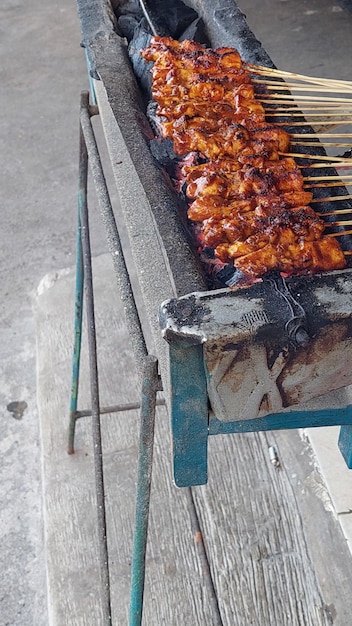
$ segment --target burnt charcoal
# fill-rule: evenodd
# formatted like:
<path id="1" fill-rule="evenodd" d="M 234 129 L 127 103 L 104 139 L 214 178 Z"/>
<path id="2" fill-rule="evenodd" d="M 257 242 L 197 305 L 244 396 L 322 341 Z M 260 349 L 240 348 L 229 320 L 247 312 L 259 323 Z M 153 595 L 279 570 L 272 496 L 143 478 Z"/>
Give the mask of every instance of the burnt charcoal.
<path id="1" fill-rule="evenodd" d="M 148 104 L 146 114 L 147 112 L 147 117 L 153 130 L 155 134 L 155 135 L 160 136 L 162 135 L 162 122 L 160 117 L 158 116 L 157 111 L 157 107 L 158 107 L 157 103 L 153 100 L 151 100 Z"/>
<path id="2" fill-rule="evenodd" d="M 148 18 L 145 23 L 146 30 L 152 32 L 148 19 L 152 24 L 156 33 L 160 36 L 170 36 L 181 41 L 188 39 L 210 46 L 210 43 L 206 35 L 204 23 L 194 10 L 186 5 L 180 0 L 174 0 L 167 3 L 163 0 L 150 0 L 144 3 L 145 10 Z M 119 3 L 117 10 L 119 32 L 131 42 L 134 35 L 134 30 L 145 16 L 138 0 L 127 0 L 127 2 Z"/>
<path id="3" fill-rule="evenodd" d="M 211 276 L 213 282 L 217 283 L 217 286 L 231 286 L 243 279 L 243 273 L 238 270 L 230 263 L 225 264 L 216 257 L 214 248 L 206 246 L 202 248 L 200 255 L 203 263 L 209 276 Z M 196 228 L 193 224 L 194 231 L 193 236 L 196 234 Z"/>
<path id="4" fill-rule="evenodd" d="M 147 5 L 146 1 L 144 0 L 144 13 L 146 17 L 149 24 L 150 31 L 154 34 L 163 37 L 168 37 L 172 35 L 170 31 L 168 26 L 164 20 L 164 16 L 159 12 L 150 7 L 150 4 Z"/>
<path id="5" fill-rule="evenodd" d="M 117 15 L 132 15 L 137 16 L 140 20 L 143 16 L 143 14 L 139 0 L 118 0 L 118 2 L 113 2 L 113 8 L 115 12 L 116 10 Z"/>
<path id="6" fill-rule="evenodd" d="M 133 40 L 135 30 L 138 26 L 142 18 L 135 16 L 127 15 L 123 15 L 118 18 L 117 22 L 117 26 L 119 34 L 124 37 L 129 41 Z"/>
<path id="7" fill-rule="evenodd" d="M 166 3 L 165 0 L 149 0 L 148 5 L 154 14 L 158 15 L 165 24 L 169 31 L 170 36 L 176 39 L 178 39 L 192 22 L 197 19 L 198 15 L 192 8 L 188 6 L 181 0 L 170 0 Z"/>
<path id="8" fill-rule="evenodd" d="M 202 249 L 202 253 L 204 256 L 204 260 L 207 259 L 215 259 L 215 253 L 214 248 L 213 248 L 206 246 Z"/>
<path id="9" fill-rule="evenodd" d="M 188 197 L 187 196 L 187 185 L 186 181 L 184 181 L 181 186 L 180 194 L 181 192 L 184 198 Z"/>
<path id="10" fill-rule="evenodd" d="M 244 284 L 248 281 L 248 277 L 239 270 L 238 270 L 233 266 L 227 263 L 225 266 L 215 273 L 216 282 L 217 280 L 221 285 L 233 288 L 242 284 Z"/>
<path id="11" fill-rule="evenodd" d="M 338 157 L 341 158 L 352 158 L 352 148 L 350 149 L 349 149 L 342 154 L 339 154 Z"/>
<path id="12" fill-rule="evenodd" d="M 150 22 L 159 36 L 170 36 L 170 32 L 162 17 L 153 11 L 145 1 L 144 4 L 145 12 L 138 1 L 129 1 L 119 6 L 117 12 L 118 18 L 117 22 L 120 32 L 131 42 L 135 34 L 134 30 L 139 28 L 140 23 L 142 23 L 144 29 L 151 35 L 153 34 Z"/>
<path id="13" fill-rule="evenodd" d="M 152 154 L 157 161 L 164 167 L 168 168 L 173 161 L 177 161 L 181 158 L 177 155 L 176 155 L 173 149 L 173 143 L 171 139 L 162 139 L 156 138 L 151 141 L 149 145 Z"/>
<path id="14" fill-rule="evenodd" d="M 150 71 L 152 67 L 152 62 L 146 62 L 140 54 L 140 50 L 148 46 L 152 37 L 146 20 L 144 17 L 139 23 L 134 32 L 134 35 L 128 47 L 128 52 L 133 68 L 135 74 L 143 90 L 150 96 L 151 92 L 151 83 L 152 79 Z"/>
<path id="15" fill-rule="evenodd" d="M 205 46 L 210 47 L 211 45 L 205 31 L 205 26 L 203 20 L 199 17 L 191 23 L 182 34 L 179 38 L 180 41 L 188 40 L 192 40 L 205 45 Z"/>

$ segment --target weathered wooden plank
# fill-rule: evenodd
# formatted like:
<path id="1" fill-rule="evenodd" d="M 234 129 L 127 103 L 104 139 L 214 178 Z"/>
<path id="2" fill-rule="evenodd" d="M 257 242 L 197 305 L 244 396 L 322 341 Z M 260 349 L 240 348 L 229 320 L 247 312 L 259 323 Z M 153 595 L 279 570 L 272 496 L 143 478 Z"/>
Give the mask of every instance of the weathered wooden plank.
<path id="1" fill-rule="evenodd" d="M 307 444 L 303 443 L 296 431 L 276 433 L 252 433 L 210 438 L 209 485 L 194 489 L 198 509 L 204 531 L 208 553 L 211 561 L 225 624 L 249 624 L 311 625 L 346 624 L 351 610 L 351 600 L 346 589 L 346 581 L 352 574 L 351 558 L 339 524 L 331 511 L 323 506 L 330 500 L 326 488 L 312 461 Z M 280 452 L 281 467 L 277 469 L 271 464 L 268 453 L 269 444 L 274 442 Z"/>

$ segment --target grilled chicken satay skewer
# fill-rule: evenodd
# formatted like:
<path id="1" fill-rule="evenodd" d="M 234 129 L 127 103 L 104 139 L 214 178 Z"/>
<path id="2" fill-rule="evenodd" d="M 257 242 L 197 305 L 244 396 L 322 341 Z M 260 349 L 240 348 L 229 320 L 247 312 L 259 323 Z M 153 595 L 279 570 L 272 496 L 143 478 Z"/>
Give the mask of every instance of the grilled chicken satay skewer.
<path id="1" fill-rule="evenodd" d="M 265 122 L 265 113 L 270 116 L 267 104 L 294 107 L 296 99 L 307 106 L 321 106 L 321 98 L 309 95 L 302 95 L 289 99 L 286 94 L 261 94 L 260 98 L 254 98 L 249 87 L 251 80 L 244 68 L 237 52 L 229 48 L 206 50 L 193 42 L 179 43 L 169 39 L 155 38 L 143 55 L 146 60 L 154 61 L 153 76 L 153 95 L 158 104 L 158 113 L 168 119 L 163 125 L 163 136 L 173 138 L 175 152 L 181 156 L 193 151 L 203 154 L 210 164 L 190 169 L 186 177 L 187 195 L 193 200 L 189 212 L 190 218 L 200 222 L 204 239 L 211 241 L 217 256 L 223 260 L 232 259 L 236 267 L 249 274 L 259 276 L 271 269 L 288 272 L 340 268 L 345 266 L 344 254 L 336 241 L 323 235 L 325 224 L 307 203 L 313 197 L 303 189 L 303 178 L 298 165 L 289 166 L 289 137 L 283 129 Z M 352 105 L 349 99 L 326 96 L 328 107 L 346 107 Z M 285 162 L 288 169 L 282 178 L 275 171 L 277 160 L 282 168 Z M 321 167 L 337 167 L 336 159 L 327 157 L 329 163 L 312 164 Z M 290 192 L 285 186 L 287 178 L 295 185 Z M 260 154 L 266 154 L 270 165 L 260 161 Z M 341 168 L 349 160 L 341 159 L 338 164 Z M 301 155 L 306 159 L 312 155 Z M 272 176 L 275 180 L 271 187 Z"/>

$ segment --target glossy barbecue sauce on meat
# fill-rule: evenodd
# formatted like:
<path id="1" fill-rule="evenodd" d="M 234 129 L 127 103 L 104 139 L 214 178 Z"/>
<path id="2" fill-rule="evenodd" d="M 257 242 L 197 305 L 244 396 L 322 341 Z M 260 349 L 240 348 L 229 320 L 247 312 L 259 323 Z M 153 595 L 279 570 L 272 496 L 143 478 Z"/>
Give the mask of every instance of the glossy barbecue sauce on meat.
<path id="1" fill-rule="evenodd" d="M 346 266 L 345 257 L 336 239 L 324 235 L 324 223 L 310 206 L 312 194 L 304 190 L 302 174 L 294 159 L 281 156 L 282 152 L 288 153 L 291 138 L 282 128 L 266 123 L 264 107 L 256 100 L 250 76 L 243 67 L 240 56 L 233 48 L 208 49 L 192 41 L 179 42 L 169 38 L 153 37 L 149 46 L 141 53 L 144 59 L 153 62 L 152 75 L 152 95 L 158 105 L 157 112 L 161 119 L 163 137 L 173 139 L 175 154 L 187 156 L 191 152 L 199 153 L 205 163 L 183 168 L 187 196 L 192 201 L 188 211 L 189 220 L 198 223 L 204 246 L 214 248 L 216 257 L 225 263 L 231 263 L 249 277 L 257 278 L 272 270 L 292 274 L 340 269 Z"/>

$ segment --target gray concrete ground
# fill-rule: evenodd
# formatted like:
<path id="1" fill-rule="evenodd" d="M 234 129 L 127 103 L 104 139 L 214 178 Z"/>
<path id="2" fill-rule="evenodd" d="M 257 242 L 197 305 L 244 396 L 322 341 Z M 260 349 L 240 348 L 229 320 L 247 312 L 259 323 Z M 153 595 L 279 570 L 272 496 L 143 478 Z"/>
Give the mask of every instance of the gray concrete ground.
<path id="1" fill-rule="evenodd" d="M 31 294 L 48 270 L 59 269 L 73 263 L 77 177 L 77 139 L 79 90 L 87 84 L 83 53 L 79 46 L 80 36 L 74 1 L 67 0 L 42 2 L 35 0 L 29 3 L 19 0 L 4 0 L 0 5 L 1 137 L 0 161 L 1 181 L 1 282 L 1 366 L 1 457 L 0 480 L 0 624 L 11 626 L 47 625 L 46 581 L 43 542 L 40 450 L 36 396 L 35 330 L 31 305 Z"/>
<path id="2" fill-rule="evenodd" d="M 87 85 L 84 57 L 79 45 L 80 37 L 75 5 L 72 0 L 46 1 L 3 0 L 0 7 L 1 103 L 0 170 L 2 174 L 1 195 L 2 225 L 0 233 L 1 289 L 1 410 L 0 525 L 0 624 L 5 626 L 43 626 L 49 623 L 47 609 L 42 507 L 40 443 L 36 397 L 36 340 L 31 298 L 42 277 L 50 271 L 58 271 L 74 263 L 75 213 L 77 178 L 77 140 L 79 91 Z M 247 15 L 249 23 L 277 64 L 286 69 L 351 79 L 352 17 L 332 0 L 268 0 L 258 3 L 253 0 L 238 1 Z M 105 241 L 97 222 L 93 227 L 95 255 L 105 252 Z"/>

